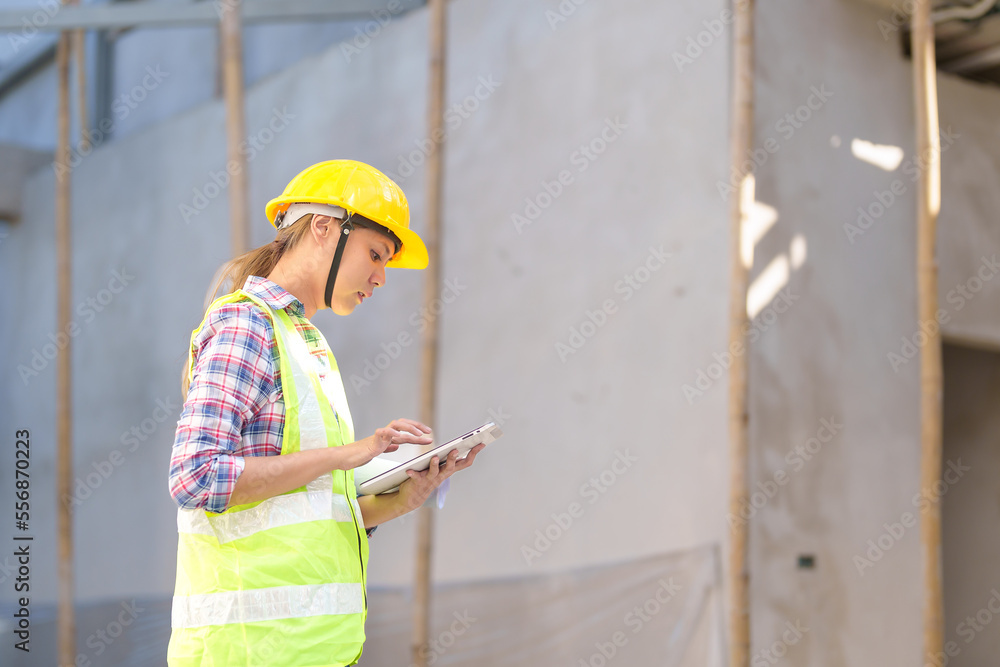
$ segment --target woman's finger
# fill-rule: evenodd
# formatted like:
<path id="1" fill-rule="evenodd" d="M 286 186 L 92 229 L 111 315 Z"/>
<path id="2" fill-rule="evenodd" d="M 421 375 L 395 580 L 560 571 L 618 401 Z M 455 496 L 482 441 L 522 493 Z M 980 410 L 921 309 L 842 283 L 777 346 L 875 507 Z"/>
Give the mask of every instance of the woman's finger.
<path id="1" fill-rule="evenodd" d="M 405 418 L 401 418 L 394 421 L 392 425 L 395 428 L 411 432 L 418 436 L 422 435 L 425 433 L 430 433 L 433 431 L 429 427 L 415 420 Z"/>
<path id="2" fill-rule="evenodd" d="M 425 434 L 415 434 L 407 430 L 401 430 L 393 429 L 394 436 L 393 437 L 394 442 L 401 444 L 407 443 L 414 444 L 430 444 L 432 441 L 432 436 Z"/>
<path id="3" fill-rule="evenodd" d="M 414 434 L 414 430 L 408 425 L 404 423 L 400 423 L 398 420 L 391 423 L 389 426 L 397 436 L 401 436 L 405 435 L 418 437 L 423 434 L 418 432 Z"/>
<path id="4" fill-rule="evenodd" d="M 405 421 L 414 426 L 421 431 L 425 433 L 431 433 L 432 429 L 428 426 L 418 421 L 410 419 L 406 419 Z"/>
<path id="5" fill-rule="evenodd" d="M 456 470 L 463 470 L 472 465 L 477 454 L 485 448 L 485 444 L 480 444 L 473 448 L 465 458 L 456 464 Z"/>

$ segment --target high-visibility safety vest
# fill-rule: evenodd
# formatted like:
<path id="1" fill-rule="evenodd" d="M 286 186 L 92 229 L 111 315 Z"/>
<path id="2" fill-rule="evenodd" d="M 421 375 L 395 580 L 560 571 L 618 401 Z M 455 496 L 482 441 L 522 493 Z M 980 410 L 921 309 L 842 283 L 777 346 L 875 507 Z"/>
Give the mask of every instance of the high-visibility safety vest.
<path id="1" fill-rule="evenodd" d="M 334 470 L 298 489 L 263 501 L 234 506 L 219 514 L 200 510 L 178 510 L 179 535 L 176 583 L 172 609 L 172 632 L 168 649 L 168 664 L 173 667 L 340 667 L 356 664 L 362 652 L 367 605 L 365 590 L 368 542 L 356 496 L 353 471 Z M 342 381 L 334 358 L 320 333 L 330 367 L 323 381 L 316 369 L 319 363 L 285 311 L 272 309 L 255 296 L 240 290 L 215 300 L 209 309 L 249 298 L 271 320 L 278 351 L 285 417 L 281 455 L 353 442 L 355 436 Z M 194 338 L 208 320 L 208 314 L 192 335 L 188 373 L 194 374 Z"/>

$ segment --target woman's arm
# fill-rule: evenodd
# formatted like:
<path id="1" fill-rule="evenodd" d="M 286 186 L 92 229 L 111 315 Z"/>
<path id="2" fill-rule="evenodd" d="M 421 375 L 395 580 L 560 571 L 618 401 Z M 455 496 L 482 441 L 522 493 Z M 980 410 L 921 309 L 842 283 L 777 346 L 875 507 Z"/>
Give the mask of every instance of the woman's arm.
<path id="1" fill-rule="evenodd" d="M 416 421 L 407 419 L 397 419 L 385 427 L 377 429 L 374 435 L 348 445 L 303 451 L 279 456 L 245 457 L 243 470 L 236 481 L 228 506 L 261 501 L 303 486 L 321 475 L 334 470 L 347 470 L 361 466 L 385 451 L 394 451 L 403 443 L 425 445 L 431 443 L 430 428 Z"/>
<path id="2" fill-rule="evenodd" d="M 269 325 L 264 316 L 246 304 L 231 304 L 213 311 L 197 342 L 200 346 L 193 378 L 178 425 L 171 461 L 169 483 L 172 496 L 182 509 L 202 509 L 218 514 L 233 505 L 260 501 L 300 487 L 319 476 L 334 469 L 349 469 L 363 464 L 384 451 L 394 451 L 401 442 L 424 445 L 431 443 L 430 428 L 414 420 L 398 419 L 369 437 L 346 446 L 307 451 L 280 456 L 241 455 L 242 429 L 269 399 L 275 388 L 271 355 Z"/>
<path id="3" fill-rule="evenodd" d="M 363 496 L 357 499 L 363 516 L 365 529 L 368 529 L 412 511 L 420 507 L 435 489 L 454 473 L 472 466 L 477 454 L 484 448 L 486 444 L 479 444 L 471 450 L 463 460 L 457 462 L 458 450 L 451 450 L 443 467 L 438 464 L 438 456 L 433 457 L 429 468 L 421 472 L 407 471 L 409 478 L 400 485 L 399 490 L 393 493 Z"/>
<path id="4" fill-rule="evenodd" d="M 170 492 L 179 507 L 186 510 L 203 509 L 215 513 L 224 512 L 236 480 L 242 472 L 248 452 L 243 442 L 243 428 L 269 401 L 275 390 L 268 324 L 265 317 L 247 304 L 235 303 L 213 310 L 194 343 L 198 349 L 195 371 L 180 417 L 171 454 L 169 481 Z M 260 443 L 256 444 L 257 451 L 266 448 Z"/>

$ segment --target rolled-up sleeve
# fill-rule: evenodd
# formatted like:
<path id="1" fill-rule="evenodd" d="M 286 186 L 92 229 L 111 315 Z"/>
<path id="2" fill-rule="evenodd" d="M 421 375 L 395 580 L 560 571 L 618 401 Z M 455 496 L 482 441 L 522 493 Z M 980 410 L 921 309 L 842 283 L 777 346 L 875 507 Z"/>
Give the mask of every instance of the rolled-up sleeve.
<path id="1" fill-rule="evenodd" d="M 186 509 L 203 509 L 217 513 L 225 510 L 237 480 L 244 468 L 244 458 L 239 454 L 243 429 L 266 401 L 276 386 L 271 351 L 272 340 L 269 323 L 257 309 L 246 303 L 234 303 L 213 310 L 194 342 L 196 352 L 195 369 L 177 427 L 171 458 L 169 476 L 170 493 L 179 507 Z"/>

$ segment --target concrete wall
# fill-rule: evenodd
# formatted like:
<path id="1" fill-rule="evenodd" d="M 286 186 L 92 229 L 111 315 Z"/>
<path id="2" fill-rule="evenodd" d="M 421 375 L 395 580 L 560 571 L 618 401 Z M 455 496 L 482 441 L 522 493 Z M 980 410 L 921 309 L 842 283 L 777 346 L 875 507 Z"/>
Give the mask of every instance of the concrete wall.
<path id="1" fill-rule="evenodd" d="M 455 483 L 438 521 L 434 571 L 439 582 L 548 572 L 719 542 L 724 532 L 724 389 L 721 384 L 691 406 L 681 390 L 725 341 L 726 285 L 725 207 L 714 186 L 726 169 L 726 46 L 721 41 L 681 72 L 671 56 L 722 7 L 666 5 L 634 0 L 613 7 L 591 2 L 552 27 L 545 13 L 558 3 L 451 3 L 448 87 L 449 122 L 443 277 L 458 285 L 460 296 L 439 313 L 442 327 L 441 394 L 435 428 L 443 438 L 490 418 L 503 419 L 506 437 Z M 227 252 L 226 196 L 211 184 L 224 163 L 223 112 L 216 101 L 95 151 L 74 170 L 74 305 L 102 297 L 117 269 L 129 282 L 74 337 L 75 466 L 81 480 L 109 459 L 133 426 L 152 431 L 76 511 L 78 591 L 80 601 L 171 593 L 174 574 L 174 509 L 166 490 L 166 471 L 176 416 L 154 425 L 158 402 L 179 401 L 178 382 L 190 330 L 200 321 L 204 288 Z M 303 166 L 334 156 L 355 156 L 396 174 L 409 196 L 416 230 L 424 229 L 423 166 L 426 59 L 426 13 L 421 11 L 397 20 L 350 64 L 336 47 L 260 83 L 248 93 L 247 133 L 273 138 L 250 162 L 254 244 L 271 239 L 262 206 Z M 17 372 L 54 332 L 53 174 L 46 170 L 29 183 L 30 215 L 0 247 L 4 269 L 34 289 L 4 294 L 7 310 L 37 309 L 23 326 L 4 324 L 6 395 L 1 421 L 32 429 L 35 450 L 38 601 L 54 598 L 54 363 L 21 382 Z M 316 317 L 339 357 L 360 438 L 398 415 L 418 416 L 419 352 L 410 345 L 367 387 L 351 383 L 399 332 L 420 330 L 422 274 L 391 271 L 387 288 L 349 320 L 322 313 Z M 408 583 L 412 576 L 413 525 L 411 521 L 382 527 L 373 540 L 372 585 Z M 596 334 L 562 361 L 557 347 L 608 301 L 612 302 Z M 571 528 L 547 547 L 535 540 L 573 502 L 585 508 Z M 526 198 L 541 203 L 544 213 L 518 230 L 511 215 L 525 214 Z M 565 170 L 563 191 L 549 204 L 543 196 Z M 680 26 L 664 39 L 662 25 Z M 5 478 L 0 498 L 13 491 Z"/>
<path id="2" fill-rule="evenodd" d="M 912 187 L 858 236 L 847 233 L 860 214 L 897 176 L 852 156 L 853 139 L 901 147 L 909 159 L 913 153 L 910 71 L 895 40 L 883 40 L 875 24 L 883 13 L 860 3 L 826 0 L 816 3 L 778 2 L 761 6 L 758 21 L 756 146 L 773 137 L 779 147 L 757 171 L 757 200 L 773 208 L 778 219 L 757 245 L 754 275 L 758 279 L 772 261 L 793 263 L 793 239 L 800 234 L 806 245 L 804 264 L 788 273 L 787 290 L 798 299 L 769 326 L 758 316 L 764 330 L 750 357 L 752 477 L 760 508 L 751 520 L 753 627 L 753 650 L 756 655 L 782 644 L 787 622 L 809 628 L 802 638 L 785 645 L 790 665 L 918 664 L 920 653 L 920 605 L 918 536 L 912 529 L 872 567 L 859 569 L 853 557 L 866 554 L 867 544 L 907 510 L 918 483 L 918 374 L 915 362 L 893 370 L 885 355 L 916 329 Z M 799 555 L 814 556 L 814 568 L 799 568 Z"/>
<path id="3" fill-rule="evenodd" d="M 953 341 L 993 349 L 1000 349 L 1000 280 L 995 280 L 1000 274 L 1000 190 L 995 186 L 1000 179 L 1000 131 L 996 119 L 1000 114 L 1000 94 L 995 86 L 984 85 L 942 74 L 939 78 L 940 123 L 943 130 L 950 128 L 955 137 L 948 148 L 942 142 L 942 200 L 939 221 L 939 297 L 944 335 Z"/>
<path id="4" fill-rule="evenodd" d="M 946 641 L 955 643 L 948 652 L 954 659 L 947 664 L 957 667 L 988 664 L 1000 653 L 1000 623 L 996 617 L 1000 604 L 1000 574 L 996 565 L 1000 559 L 1000 505 L 997 501 L 1000 491 L 996 472 L 1000 466 L 1000 413 L 996 409 L 1000 394 L 1000 357 L 997 353 L 946 345 L 944 353 L 945 390 L 944 397 L 944 473 L 941 486 L 932 491 L 932 497 L 940 497 L 942 504 L 945 622 Z"/>
<path id="5" fill-rule="evenodd" d="M 764 331 L 751 356 L 753 477 L 761 506 L 751 523 L 755 656 L 781 642 L 786 622 L 800 622 L 811 629 L 787 651 L 795 664 L 919 664 L 921 635 L 920 549 L 916 527 L 919 459 L 918 364 L 915 357 L 917 338 L 915 275 L 915 180 L 922 163 L 915 153 L 910 63 L 900 55 L 899 34 L 882 35 L 876 23 L 884 14 L 864 4 L 832 0 L 818 4 L 780 3 L 761 7 L 758 22 L 757 146 L 774 137 L 778 148 L 757 171 L 757 200 L 773 208 L 778 220 L 758 243 L 754 275 L 765 285 L 786 260 L 794 267 L 796 236 L 801 236 L 807 249 L 804 264 L 788 272 L 787 287 L 799 300 L 771 326 L 758 317 Z M 942 307 L 950 288 L 976 274 L 982 255 L 996 248 L 994 183 L 1000 151 L 993 111 L 1000 100 L 997 90 L 944 76 L 939 77 L 944 174 L 940 234 Z M 995 283 L 944 327 L 946 335 L 996 339 Z M 854 139 L 902 149 L 902 161 L 886 170 L 854 156 Z M 801 555 L 814 556 L 814 568 L 798 567 Z M 955 530 L 971 529 L 968 517 Z M 829 91 L 824 103 L 816 91 Z"/>
<path id="6" fill-rule="evenodd" d="M 424 313 L 420 272 L 390 271 L 386 288 L 348 320 L 322 312 L 315 317 L 338 355 L 359 438 L 397 416 L 418 416 L 419 352 L 416 345 L 392 347 L 402 333 L 415 337 L 429 318 L 440 318 L 442 351 L 436 432 L 444 438 L 492 418 L 503 422 L 505 437 L 454 483 L 437 523 L 434 578 L 448 583 L 557 572 L 721 542 L 726 534 L 726 361 L 729 50 L 722 3 L 586 3 L 564 16 L 552 0 L 450 3 L 443 268 L 450 303 Z M 916 530 L 908 530 L 883 553 L 868 552 L 892 524 L 906 520 L 918 482 L 917 363 L 890 359 L 916 331 L 912 183 L 863 228 L 858 218 L 905 172 L 914 157 L 909 64 L 877 28 L 880 11 L 855 2 L 760 5 L 758 24 L 756 171 L 755 324 L 750 353 L 752 473 L 759 507 L 747 508 L 752 544 L 753 653 L 765 657 L 790 623 L 809 629 L 785 648 L 795 665 L 916 663 L 920 655 L 919 553 Z M 202 316 L 204 288 L 227 253 L 223 107 L 213 100 L 97 150 L 74 169 L 74 385 L 76 474 L 85 494 L 76 516 L 78 593 L 81 602 L 171 594 L 174 574 L 174 509 L 165 486 L 187 338 Z M 260 144 L 250 164 L 253 243 L 271 240 L 262 207 L 303 166 L 335 156 L 360 158 L 394 175 L 409 195 L 415 230 L 424 231 L 424 161 L 434 147 L 425 134 L 426 14 L 419 10 L 396 21 L 349 63 L 337 46 L 261 81 L 248 92 L 247 132 Z M 0 321 L 4 348 L 0 422 L 31 430 L 38 602 L 55 599 L 54 364 L 45 360 L 54 324 L 53 173 L 44 171 L 26 189 L 29 216 L 0 239 L 0 275 L 28 289 L 3 292 L 5 311 L 32 314 Z M 991 159 L 989 125 L 972 118 L 996 96 L 961 83 L 941 117 L 977 137 L 946 152 L 946 191 L 977 179 Z M 375 588 L 411 582 L 414 520 L 382 526 L 372 540 L 371 583 Z M 851 155 L 854 138 L 903 148 L 903 163 L 888 172 Z M 968 271 L 971 254 L 943 250 L 942 285 Z M 0 502 L 10 502 L 13 490 L 8 478 L 0 479 Z M 989 209 L 970 222 L 985 238 Z M 969 221 L 966 213 L 944 208 L 941 219 Z M 101 476 L 117 450 L 124 458 L 105 479 Z M 37 375 L 21 373 L 39 352 Z M 799 568 L 799 556 L 813 556 L 813 567 Z M 133 427 L 145 438 L 131 451 Z M 575 506 L 572 527 L 558 527 Z M 941 247 L 965 247 L 948 235 Z M 175 413 L 158 422 L 162 403 Z"/>

